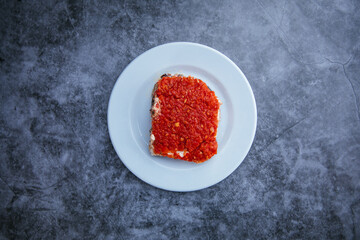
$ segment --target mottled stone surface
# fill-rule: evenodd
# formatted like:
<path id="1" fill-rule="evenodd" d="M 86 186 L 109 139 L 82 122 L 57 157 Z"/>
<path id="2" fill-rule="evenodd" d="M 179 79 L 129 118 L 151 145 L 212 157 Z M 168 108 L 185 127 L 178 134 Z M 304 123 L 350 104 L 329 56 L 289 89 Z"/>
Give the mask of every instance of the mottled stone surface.
<path id="1" fill-rule="evenodd" d="M 360 2 L 348 0 L 340 1 L 231 1 L 123 1 L 110 3 L 83 1 L 56 2 L 44 1 L 25 2 L 0 1 L 0 77 L 1 81 L 0 144 L 0 239 L 55 239 L 225 239 L 247 238 L 252 239 L 360 239 Z M 124 166 L 114 151 L 108 135 L 106 115 L 109 96 L 116 79 L 129 62 L 148 49 L 161 44 L 175 41 L 188 41 L 201 43 L 217 49 L 232 59 L 245 73 L 254 91 L 258 109 L 258 126 L 255 141 L 249 154 L 239 168 L 225 180 L 211 188 L 189 193 L 178 193 L 159 190 L 139 180 Z"/>

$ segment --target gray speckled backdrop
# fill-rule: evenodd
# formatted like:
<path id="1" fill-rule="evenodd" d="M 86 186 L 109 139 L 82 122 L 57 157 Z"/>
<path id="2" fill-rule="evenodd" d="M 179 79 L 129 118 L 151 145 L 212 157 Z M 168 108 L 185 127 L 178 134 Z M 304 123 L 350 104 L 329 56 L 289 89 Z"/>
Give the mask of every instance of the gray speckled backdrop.
<path id="1" fill-rule="evenodd" d="M 0 1 L 0 76 L 1 80 L 0 147 L 0 238 L 33 239 L 171 239 L 234 239 L 238 238 L 259 239 L 343 239 L 360 239 L 360 2 L 348 0 L 340 1 L 231 1 L 126 1 L 107 3 L 102 1 L 34 2 Z M 116 79 L 129 62 L 148 49 L 161 44 L 175 41 L 190 41 L 205 44 L 222 52 L 233 60 L 244 72 L 253 88 L 258 108 L 258 126 L 255 141 L 249 154 L 239 168 L 225 180 L 211 188 L 189 193 L 175 193 L 157 189 L 141 181 L 126 169 L 114 151 L 108 135 L 106 113 L 109 96 Z"/>

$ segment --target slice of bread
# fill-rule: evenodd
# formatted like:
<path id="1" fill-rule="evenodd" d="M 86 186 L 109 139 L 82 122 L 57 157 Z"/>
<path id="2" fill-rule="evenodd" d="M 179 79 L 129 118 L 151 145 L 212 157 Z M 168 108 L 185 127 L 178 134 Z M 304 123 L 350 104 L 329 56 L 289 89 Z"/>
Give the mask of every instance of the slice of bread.
<path id="1" fill-rule="evenodd" d="M 217 153 L 217 143 L 216 139 L 217 133 L 217 129 L 220 117 L 220 108 L 221 102 L 216 96 L 214 92 L 210 90 L 206 84 L 199 79 L 189 76 L 164 74 L 155 85 L 152 94 L 152 104 L 151 108 L 152 128 L 150 131 L 150 138 L 149 149 L 151 154 L 155 156 L 161 156 L 198 163 L 204 162 Z"/>

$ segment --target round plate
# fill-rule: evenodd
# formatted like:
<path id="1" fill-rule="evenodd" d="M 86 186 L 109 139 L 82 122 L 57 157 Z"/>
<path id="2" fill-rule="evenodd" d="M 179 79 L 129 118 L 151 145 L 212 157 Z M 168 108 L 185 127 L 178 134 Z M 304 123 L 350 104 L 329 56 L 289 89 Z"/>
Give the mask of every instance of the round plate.
<path id="1" fill-rule="evenodd" d="M 127 66 L 117 80 L 111 94 L 108 109 L 108 125 L 111 141 L 119 157 L 130 171 L 145 182 L 159 188 L 172 191 L 191 191 L 203 189 L 219 182 L 231 174 L 240 164 L 248 153 L 254 138 L 257 120 L 256 105 L 252 90 L 246 78 L 242 72 L 231 60 L 221 53 L 209 47 L 199 44 L 184 42 L 175 42 L 153 48 L 140 55 Z M 178 73 L 186 76 L 191 75 L 204 81 L 214 92 L 223 103 L 220 108 L 221 112 L 217 138 L 218 144 L 218 153 L 208 161 L 199 164 L 168 158 L 151 156 L 148 149 L 149 145 L 151 122 L 150 111 L 152 96 L 152 89 L 163 73 Z"/>

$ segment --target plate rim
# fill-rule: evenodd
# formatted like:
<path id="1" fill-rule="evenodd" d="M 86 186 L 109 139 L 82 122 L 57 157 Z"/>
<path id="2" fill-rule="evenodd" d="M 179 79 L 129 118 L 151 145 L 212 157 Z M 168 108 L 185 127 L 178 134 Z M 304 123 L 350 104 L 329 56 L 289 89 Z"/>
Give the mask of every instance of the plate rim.
<path id="1" fill-rule="evenodd" d="M 150 185 L 163 190 L 175 192 L 189 192 L 201 190 L 213 186 L 218 183 L 222 181 L 232 174 L 241 164 L 245 159 L 249 152 L 254 141 L 257 127 L 257 107 L 255 97 L 253 91 L 249 82 L 245 75 L 242 71 L 232 60 L 222 53 L 215 49 L 205 45 L 193 42 L 183 42 L 171 42 L 159 45 L 151 48 L 143 52 L 133 59 L 122 71 L 116 80 L 111 91 L 108 103 L 107 112 L 107 121 L 108 133 L 113 147 L 116 153 L 121 161 L 131 173 L 144 182 Z M 251 132 L 251 137 L 248 139 L 250 140 L 246 149 L 244 156 L 228 174 L 212 183 L 205 186 L 188 189 L 176 189 L 168 188 L 159 185 L 155 183 L 152 183 L 146 180 L 130 168 L 127 163 L 123 160 L 122 155 L 120 150 L 118 150 L 114 143 L 114 137 L 112 132 L 111 134 L 109 117 L 110 113 L 110 105 L 114 96 L 115 89 L 119 83 L 120 79 L 126 70 L 136 63 L 139 58 L 143 55 L 158 48 L 166 47 L 171 45 L 189 45 L 207 49 L 215 53 L 223 58 L 228 63 L 232 65 L 243 78 L 251 97 L 251 102 L 253 103 L 254 117 L 254 126 Z"/>

